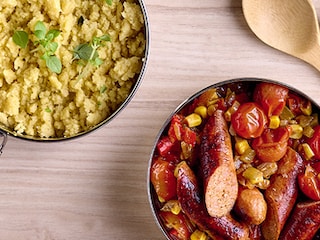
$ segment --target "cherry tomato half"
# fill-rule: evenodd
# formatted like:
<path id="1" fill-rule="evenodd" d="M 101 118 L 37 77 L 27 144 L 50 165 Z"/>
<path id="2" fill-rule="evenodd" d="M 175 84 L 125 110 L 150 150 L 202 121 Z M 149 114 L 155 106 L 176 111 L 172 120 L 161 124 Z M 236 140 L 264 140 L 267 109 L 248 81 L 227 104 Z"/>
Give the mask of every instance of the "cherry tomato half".
<path id="1" fill-rule="evenodd" d="M 309 139 L 308 138 L 307 142 L 310 146 L 315 155 L 315 158 L 319 160 L 320 160 L 320 125 L 319 125 L 314 128 L 314 132 L 313 136 Z"/>
<path id="2" fill-rule="evenodd" d="M 262 134 L 260 137 L 256 138 L 252 141 L 252 148 L 255 150 L 258 157 L 261 161 L 268 162 L 272 162 L 279 161 L 285 154 L 287 150 L 288 141 L 290 136 L 290 131 L 288 127 L 279 127 L 281 128 L 273 129 L 266 129 Z"/>
<path id="3" fill-rule="evenodd" d="M 317 201 L 320 200 L 320 180 L 319 175 L 320 177 L 320 171 L 316 171 L 316 167 L 312 167 L 309 163 L 309 165 L 307 165 L 304 173 L 299 175 L 298 176 L 298 180 L 299 186 L 302 192 L 308 197 L 312 199 Z"/>
<path id="4" fill-rule="evenodd" d="M 255 102 L 256 102 L 261 105 L 263 109 L 267 115 L 269 117 L 273 115 L 280 115 L 282 111 L 286 104 L 286 100 L 288 95 L 289 90 L 287 88 L 271 83 L 261 83 L 256 86 L 253 97 Z"/>
<path id="5" fill-rule="evenodd" d="M 150 172 L 151 176 L 150 177 L 151 181 L 160 201 L 162 202 L 167 201 L 174 198 L 176 195 L 177 182 L 174 173 L 175 166 L 172 164 L 160 158 L 156 158 L 158 159 L 155 159 L 152 165 Z"/>
<path id="6" fill-rule="evenodd" d="M 253 102 L 249 102 L 241 104 L 237 111 L 231 116 L 231 122 L 234 129 L 237 134 L 242 137 L 246 139 L 259 137 L 263 132 L 266 124 L 267 122 L 266 117 L 263 111 L 259 105 Z"/>

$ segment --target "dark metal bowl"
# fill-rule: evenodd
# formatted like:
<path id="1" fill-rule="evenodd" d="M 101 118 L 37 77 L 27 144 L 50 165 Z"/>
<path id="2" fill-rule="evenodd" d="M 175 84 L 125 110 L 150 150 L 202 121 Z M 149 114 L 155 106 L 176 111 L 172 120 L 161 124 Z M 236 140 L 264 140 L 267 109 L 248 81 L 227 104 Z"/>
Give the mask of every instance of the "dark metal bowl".
<path id="1" fill-rule="evenodd" d="M 172 112 L 164 123 L 159 132 L 155 140 L 154 146 L 153 146 L 149 160 L 147 178 L 147 183 L 148 197 L 151 209 L 156 222 L 158 226 L 161 230 L 165 237 L 169 240 L 173 240 L 169 235 L 168 231 L 165 226 L 158 213 L 161 204 L 158 199 L 150 179 L 152 173 L 150 173 L 154 155 L 156 151 L 156 146 L 161 137 L 168 129 L 171 120 L 174 115 L 184 109 L 198 97 L 205 92 L 210 89 L 215 88 L 219 88 L 227 86 L 231 84 L 243 83 L 246 84 L 253 85 L 258 83 L 263 82 L 273 83 L 288 88 L 292 92 L 296 93 L 298 95 L 307 99 L 312 103 L 313 107 L 313 112 L 320 114 L 320 106 L 309 97 L 305 94 L 299 90 L 292 87 L 286 84 L 276 81 L 267 79 L 257 78 L 236 78 L 238 79 L 233 79 L 220 82 L 209 86 L 201 90 L 185 100 Z M 318 235 L 320 234 L 318 231 Z"/>
<path id="2" fill-rule="evenodd" d="M 144 56 L 141 69 L 139 74 L 135 76 L 136 81 L 132 88 L 130 93 L 126 98 L 115 111 L 104 120 L 98 124 L 88 130 L 69 137 L 44 138 L 31 136 L 20 134 L 18 134 L 14 131 L 4 126 L 0 126 L 0 138 L 2 139 L 2 143 L 0 145 L 0 153 L 3 148 L 7 140 L 7 136 L 12 136 L 16 138 L 25 140 L 41 142 L 51 142 L 69 140 L 77 138 L 88 134 L 96 130 L 105 125 L 115 118 L 129 103 L 132 99 L 137 91 L 144 77 L 146 71 L 148 60 L 149 55 L 150 37 L 149 23 L 147 11 L 144 0 L 136 0 L 140 6 L 144 17 L 144 31 L 146 43 L 145 48 Z"/>

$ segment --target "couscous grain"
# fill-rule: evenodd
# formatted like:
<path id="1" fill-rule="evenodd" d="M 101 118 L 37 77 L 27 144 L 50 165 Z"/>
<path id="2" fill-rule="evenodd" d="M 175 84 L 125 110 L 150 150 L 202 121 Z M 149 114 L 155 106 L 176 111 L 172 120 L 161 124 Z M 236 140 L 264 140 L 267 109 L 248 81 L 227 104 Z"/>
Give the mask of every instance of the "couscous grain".
<path id="1" fill-rule="evenodd" d="M 113 0 L 111 6 L 103 0 L 1 0 L 0 7 L 0 124 L 20 135 L 25 135 L 37 138 L 57 138 L 73 136 L 90 129 L 101 122 L 114 112 L 127 97 L 136 81 L 135 76 L 140 72 L 145 52 L 144 18 L 139 4 L 132 0 L 123 1 Z M 61 73 L 54 73 L 47 67 L 39 52 L 34 50 L 35 38 L 32 34 L 36 24 L 39 20 L 49 29 L 56 29 L 61 32 L 54 40 L 59 44 L 55 54 L 62 64 Z M 109 35 L 110 41 L 104 43 L 96 50 L 101 61 L 101 65 L 86 67 L 78 61 L 74 61 L 74 48 L 82 44 L 91 42 L 94 37 Z M 23 30 L 29 34 L 30 42 L 24 49 L 15 44 L 12 38 L 14 31 Z M 85 69 L 85 73 L 81 74 Z"/>

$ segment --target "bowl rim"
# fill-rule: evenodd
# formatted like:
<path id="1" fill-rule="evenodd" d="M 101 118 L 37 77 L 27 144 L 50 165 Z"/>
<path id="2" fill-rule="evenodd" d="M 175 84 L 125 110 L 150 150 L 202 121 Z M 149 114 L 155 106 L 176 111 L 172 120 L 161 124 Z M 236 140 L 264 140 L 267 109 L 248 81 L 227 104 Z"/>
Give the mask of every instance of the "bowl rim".
<path id="1" fill-rule="evenodd" d="M 168 126 L 173 116 L 196 98 L 200 96 L 203 93 L 210 89 L 220 87 L 229 84 L 245 82 L 252 83 L 257 83 L 261 82 L 272 83 L 285 87 L 294 92 L 307 99 L 320 111 L 320 105 L 316 102 L 304 92 L 286 83 L 276 80 L 266 78 L 252 77 L 243 77 L 241 78 L 235 78 L 227 80 L 220 81 L 216 83 L 210 85 L 196 92 L 188 97 L 177 106 L 169 115 L 159 130 L 157 134 L 151 150 L 148 162 L 147 179 L 147 183 L 148 199 L 152 214 L 157 225 L 167 240 L 171 240 L 165 228 L 165 227 L 157 213 L 157 209 L 155 207 L 155 202 L 156 200 L 154 194 L 154 190 L 150 179 L 151 175 L 151 170 L 152 162 L 157 143 L 162 135 L 164 131 Z"/>

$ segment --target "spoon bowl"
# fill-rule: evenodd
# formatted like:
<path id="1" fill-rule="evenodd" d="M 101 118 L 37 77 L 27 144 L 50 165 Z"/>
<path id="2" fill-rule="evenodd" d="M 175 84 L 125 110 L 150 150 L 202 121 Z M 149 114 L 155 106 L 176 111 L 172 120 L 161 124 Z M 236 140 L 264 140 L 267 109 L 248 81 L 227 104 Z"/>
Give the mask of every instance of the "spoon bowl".
<path id="1" fill-rule="evenodd" d="M 250 28 L 260 40 L 274 48 L 298 58 L 302 59 L 310 64 L 320 71 L 320 36 L 317 15 L 311 0 L 257 0 L 243 0 L 242 5 L 245 18 Z"/>

